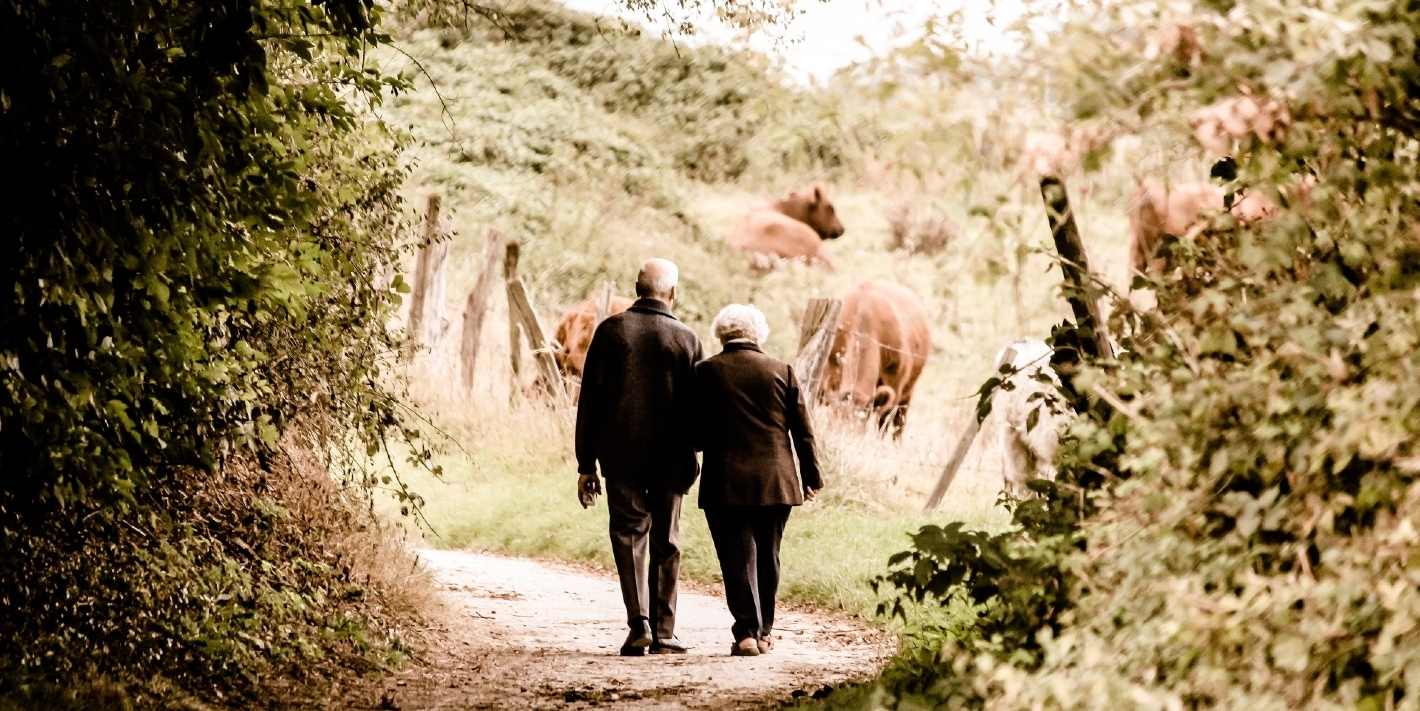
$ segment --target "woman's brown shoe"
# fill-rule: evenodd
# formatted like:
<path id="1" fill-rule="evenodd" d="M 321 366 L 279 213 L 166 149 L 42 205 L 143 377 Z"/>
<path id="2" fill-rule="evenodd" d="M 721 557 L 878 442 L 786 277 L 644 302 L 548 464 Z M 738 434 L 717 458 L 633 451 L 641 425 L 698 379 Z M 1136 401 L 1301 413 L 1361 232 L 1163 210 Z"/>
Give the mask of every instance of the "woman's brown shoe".
<path id="1" fill-rule="evenodd" d="M 738 641 L 731 647 L 731 656 L 757 656 L 761 653 L 757 642 L 754 638 L 748 637 Z"/>
<path id="2" fill-rule="evenodd" d="M 759 639 L 757 645 L 759 654 L 764 655 L 770 653 L 774 646 L 774 638 L 770 635 L 766 635 Z"/>

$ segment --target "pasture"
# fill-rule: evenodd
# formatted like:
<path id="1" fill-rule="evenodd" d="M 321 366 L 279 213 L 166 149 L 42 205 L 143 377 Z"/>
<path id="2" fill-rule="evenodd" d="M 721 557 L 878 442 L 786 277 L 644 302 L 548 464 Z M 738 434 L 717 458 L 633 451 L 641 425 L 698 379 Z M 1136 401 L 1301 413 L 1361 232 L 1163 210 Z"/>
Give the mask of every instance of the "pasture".
<path id="1" fill-rule="evenodd" d="M 396 99 L 386 117 L 408 128 L 418 143 L 406 195 L 414 205 L 439 192 L 453 220 L 446 309 L 449 326 L 441 350 L 424 354 L 405 370 L 410 392 L 444 435 L 441 479 L 401 465 L 401 476 L 426 499 L 424 536 L 431 544 L 587 561 L 610 567 L 603 507 L 586 513 L 575 503 L 571 413 L 558 412 L 524 393 L 534 369 L 526 352 L 520 381 L 510 375 L 506 304 L 498 287 L 484 330 L 473 391 L 459 393 L 457 355 L 463 303 L 477 276 L 484 229 L 491 225 L 522 241 L 522 271 L 545 329 L 610 279 L 618 295 L 629 296 L 639 262 L 656 255 L 681 266 L 681 295 L 675 310 L 715 352 L 708 321 L 724 303 L 753 303 L 767 314 L 771 329 L 766 352 L 792 361 L 806 299 L 837 295 L 864 278 L 897 281 L 919 294 L 930 311 L 934 348 L 915 393 L 903 439 L 895 441 L 821 407 L 815 413 L 828 487 L 820 501 L 798 511 L 791 520 L 784 549 L 787 597 L 868 614 L 876 603 L 866 583 L 919 525 L 958 520 L 993 531 L 1008 524 L 1009 514 L 997 504 L 1002 475 L 995 422 L 989 419 L 941 508 L 921 511 L 1000 347 L 1021 336 L 1043 337 L 1069 310 L 1057 296 L 1059 273 L 1042 251 L 1050 238 L 1037 188 L 1013 163 L 989 170 L 967 155 L 953 164 L 953 137 L 919 150 L 939 152 L 950 173 L 919 179 L 891 167 L 853 137 L 866 130 L 847 114 L 851 100 L 840 91 L 783 89 L 758 69 L 759 98 L 742 108 L 763 117 L 732 159 L 749 166 L 732 178 L 708 179 L 676 162 L 686 138 L 674 132 L 675 116 L 708 109 L 711 99 L 688 89 L 623 110 L 572 69 L 576 47 L 557 44 L 588 18 L 550 9 L 538 22 L 571 24 L 549 32 L 546 40 L 507 41 L 483 35 L 413 30 L 405 47 L 423 68 L 410 67 L 421 90 Z M 847 229 L 842 238 L 824 243 L 837 271 L 793 263 L 758 276 L 723 239 L 750 207 L 823 181 Z M 1126 198 L 1133 185 L 1121 174 L 1114 183 L 1086 177 L 1071 185 L 1078 217 L 1094 266 L 1120 288 L 1125 284 Z M 718 575 L 707 531 L 691 494 L 683 524 L 685 572 L 694 579 L 713 582 Z M 894 250 L 893 223 L 907 208 L 947 226 L 945 245 L 933 254 Z M 608 32 L 603 39 L 628 71 L 668 60 L 663 41 Z M 847 161 L 811 164 L 791 137 L 807 127 L 836 140 Z M 685 62 L 735 71 L 735 59 L 686 50 Z M 495 107 L 507 119 L 500 129 L 484 120 Z M 489 132 L 502 134 L 495 153 Z"/>

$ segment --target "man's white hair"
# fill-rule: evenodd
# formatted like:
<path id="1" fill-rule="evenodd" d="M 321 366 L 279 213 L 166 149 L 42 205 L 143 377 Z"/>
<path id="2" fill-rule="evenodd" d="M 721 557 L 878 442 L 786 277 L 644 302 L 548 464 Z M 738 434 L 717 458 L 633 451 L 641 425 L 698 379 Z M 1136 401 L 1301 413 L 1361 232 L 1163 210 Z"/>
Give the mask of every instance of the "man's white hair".
<path id="1" fill-rule="evenodd" d="M 678 284 L 678 267 L 668 260 L 659 258 L 652 258 L 643 263 L 637 278 L 636 289 L 638 296 L 644 297 L 667 296 Z"/>
<path id="2" fill-rule="evenodd" d="M 712 331 L 722 344 L 737 339 L 749 339 L 761 345 L 770 333 L 765 315 L 752 305 L 730 304 L 722 309 L 713 320 Z"/>

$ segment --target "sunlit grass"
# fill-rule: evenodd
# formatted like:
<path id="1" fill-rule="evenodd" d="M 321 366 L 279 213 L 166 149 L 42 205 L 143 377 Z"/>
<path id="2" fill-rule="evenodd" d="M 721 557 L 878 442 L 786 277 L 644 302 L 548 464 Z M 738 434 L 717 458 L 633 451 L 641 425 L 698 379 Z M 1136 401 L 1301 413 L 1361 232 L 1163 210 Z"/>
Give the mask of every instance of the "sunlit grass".
<path id="1" fill-rule="evenodd" d="M 605 502 L 584 511 L 574 495 L 576 476 L 567 417 L 535 402 L 511 408 L 500 402 L 484 402 L 463 406 L 450 403 L 436 414 L 450 440 L 438 461 L 444 470 L 441 479 L 411 467 L 401 467 L 401 477 L 425 498 L 422 533 L 430 544 L 443 548 L 469 548 L 521 555 L 590 562 L 612 570 Z M 870 614 L 878 602 L 867 581 L 884 571 L 887 557 L 907 546 L 907 533 L 925 524 L 962 519 L 976 527 L 999 528 L 1007 523 L 1007 515 L 993 505 L 999 482 L 977 468 L 964 471 L 944 511 L 922 513 L 920 492 L 934 474 L 928 466 L 897 466 L 890 456 L 917 463 L 936 456 L 910 439 L 900 445 L 831 421 L 822 410 L 826 490 L 820 500 L 796 509 L 790 520 L 783 545 L 785 599 L 823 604 L 857 614 Z M 720 573 L 702 511 L 696 505 L 697 490 L 692 490 L 684 505 L 681 533 L 684 576 L 705 582 L 718 582 Z M 873 456 L 878 456 L 881 469 L 865 467 Z"/>

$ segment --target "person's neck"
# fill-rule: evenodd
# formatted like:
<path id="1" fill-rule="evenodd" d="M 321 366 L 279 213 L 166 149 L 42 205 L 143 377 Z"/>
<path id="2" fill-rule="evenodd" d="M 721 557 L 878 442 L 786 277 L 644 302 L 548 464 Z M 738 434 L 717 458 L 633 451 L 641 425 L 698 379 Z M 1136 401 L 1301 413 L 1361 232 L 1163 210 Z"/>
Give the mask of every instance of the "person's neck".
<path id="1" fill-rule="evenodd" d="M 637 298 L 648 299 L 658 301 L 664 304 L 669 309 L 673 308 L 673 299 L 669 299 L 663 296 L 650 295 L 652 296 L 641 296 Z"/>

